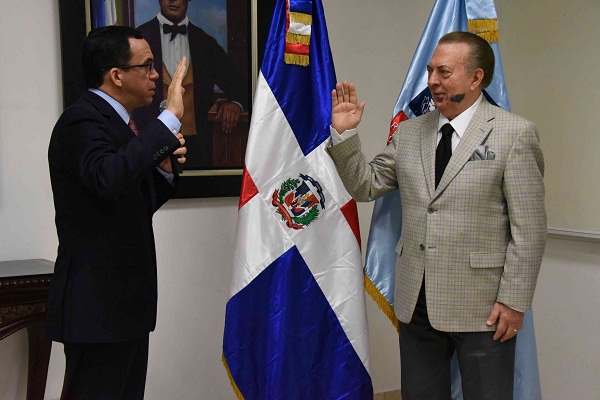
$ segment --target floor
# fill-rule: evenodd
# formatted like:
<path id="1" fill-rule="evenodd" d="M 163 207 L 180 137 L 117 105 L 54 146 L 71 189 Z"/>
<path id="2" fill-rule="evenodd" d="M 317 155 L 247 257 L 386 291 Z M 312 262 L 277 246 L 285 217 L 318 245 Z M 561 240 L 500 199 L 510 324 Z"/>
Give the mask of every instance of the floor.
<path id="1" fill-rule="evenodd" d="M 375 400 L 401 400 L 401 398 L 400 389 L 396 391 L 387 392 L 383 393 L 379 393 L 375 394 L 374 399 Z"/>

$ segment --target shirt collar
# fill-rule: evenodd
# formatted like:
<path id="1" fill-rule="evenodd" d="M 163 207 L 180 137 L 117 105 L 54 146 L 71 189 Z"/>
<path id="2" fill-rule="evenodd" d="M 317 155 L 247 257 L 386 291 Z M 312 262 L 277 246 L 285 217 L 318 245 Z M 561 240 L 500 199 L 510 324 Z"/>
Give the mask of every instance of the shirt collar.
<path id="1" fill-rule="evenodd" d="M 165 24 L 169 25 L 173 25 L 173 23 L 169 20 L 166 18 L 159 12 L 157 16 L 158 21 L 160 22 L 161 26 Z M 187 15 L 186 16 L 179 24 L 176 25 L 180 26 L 182 25 L 186 25 L 189 23 L 189 19 Z"/>
<path id="2" fill-rule="evenodd" d="M 94 93 L 101 97 L 108 102 L 115 111 L 116 111 L 126 124 L 130 123 L 129 122 L 130 116 L 126 109 L 116 100 L 104 92 L 98 89 L 90 88 L 89 91 Z"/>
<path id="3" fill-rule="evenodd" d="M 452 127 L 461 139 L 468 126 L 473 115 L 482 101 L 483 94 L 480 95 L 474 104 L 460 114 L 451 121 L 441 113 L 439 114 L 438 127 L 438 132 L 440 131 L 442 126 L 447 123 L 451 123 Z"/>

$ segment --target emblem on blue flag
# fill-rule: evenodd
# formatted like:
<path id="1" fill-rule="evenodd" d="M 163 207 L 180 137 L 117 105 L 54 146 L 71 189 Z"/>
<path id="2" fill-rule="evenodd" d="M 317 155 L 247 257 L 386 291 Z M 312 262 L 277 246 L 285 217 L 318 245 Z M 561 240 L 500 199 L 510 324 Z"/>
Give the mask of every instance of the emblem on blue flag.
<path id="1" fill-rule="evenodd" d="M 430 90 L 428 87 L 427 87 L 414 98 L 410 101 L 409 106 L 415 115 L 415 116 L 419 116 L 427 113 L 435 109 L 435 107 Z"/>
<path id="2" fill-rule="evenodd" d="M 282 217 L 288 227 L 294 229 L 302 229 L 306 226 L 308 226 L 318 218 L 320 212 L 319 205 L 321 210 L 325 210 L 325 197 L 321 185 L 311 177 L 307 175 L 299 174 L 299 179 L 289 178 L 284 181 L 279 188 L 274 191 L 272 197 L 272 205 L 276 207 L 278 212 Z"/>

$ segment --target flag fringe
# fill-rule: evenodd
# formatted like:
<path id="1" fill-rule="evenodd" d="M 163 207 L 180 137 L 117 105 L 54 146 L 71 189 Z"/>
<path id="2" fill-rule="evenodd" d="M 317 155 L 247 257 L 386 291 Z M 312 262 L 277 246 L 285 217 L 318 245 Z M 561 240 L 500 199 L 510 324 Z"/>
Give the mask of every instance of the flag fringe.
<path id="1" fill-rule="evenodd" d="M 489 43 L 494 43 L 499 41 L 499 35 L 497 31 L 495 32 L 488 32 L 478 33 L 477 35 L 481 37 L 487 41 Z"/>
<path id="2" fill-rule="evenodd" d="M 311 36 L 309 35 L 302 35 L 288 32 L 286 35 L 286 41 L 287 43 L 296 44 L 300 44 L 309 45 Z"/>
<path id="3" fill-rule="evenodd" d="M 479 19 L 475 20 L 468 20 L 468 28 L 470 32 L 475 33 L 479 33 L 489 31 L 498 31 L 498 26 L 497 19 Z"/>
<path id="4" fill-rule="evenodd" d="M 480 19 L 476 20 L 468 20 L 468 28 L 469 32 L 474 33 L 481 37 L 490 43 L 498 42 L 499 38 L 498 29 L 498 24 L 497 19 Z"/>
<path id="5" fill-rule="evenodd" d="M 310 14 L 301 13 L 297 12 L 290 12 L 290 20 L 294 22 L 300 23 L 306 25 L 311 25 L 312 23 L 312 15 Z"/>
<path id="6" fill-rule="evenodd" d="M 225 368 L 231 384 L 233 390 L 238 400 L 244 400 L 244 398 L 234 380 L 225 357 L 223 353 L 222 356 L 222 362 Z"/>
<path id="7" fill-rule="evenodd" d="M 396 329 L 399 333 L 399 322 L 396 316 L 393 308 L 381 293 L 377 287 L 373 283 L 368 276 L 365 270 L 364 275 L 364 285 L 366 291 L 375 302 L 383 313 L 385 314 Z"/>
<path id="8" fill-rule="evenodd" d="M 308 66 L 309 64 L 309 56 L 305 55 L 293 54 L 286 53 L 284 56 L 285 63 L 288 64 L 292 64 L 302 66 Z"/>

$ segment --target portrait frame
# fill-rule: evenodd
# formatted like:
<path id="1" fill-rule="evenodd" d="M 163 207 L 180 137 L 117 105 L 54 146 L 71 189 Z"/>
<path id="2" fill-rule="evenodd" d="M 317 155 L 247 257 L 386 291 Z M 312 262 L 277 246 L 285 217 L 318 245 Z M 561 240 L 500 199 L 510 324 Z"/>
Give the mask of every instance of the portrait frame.
<path id="1" fill-rule="evenodd" d="M 91 0 L 59 0 L 60 35 L 63 87 L 63 104 L 65 108 L 74 103 L 79 97 L 84 89 L 84 81 L 80 65 L 81 51 L 85 38 L 91 27 Z M 243 168 L 229 168 L 225 169 L 186 170 L 179 176 L 179 187 L 173 198 L 235 197 L 240 195 Z M 274 6 L 276 0 L 240 0 L 247 3 L 247 36 L 250 40 L 248 44 L 248 73 L 250 83 L 248 99 L 248 127 L 252 108 L 252 101 L 265 42 L 269 29 Z M 131 8 L 135 6 L 135 0 L 123 0 L 123 18 L 129 26 L 135 24 Z"/>

